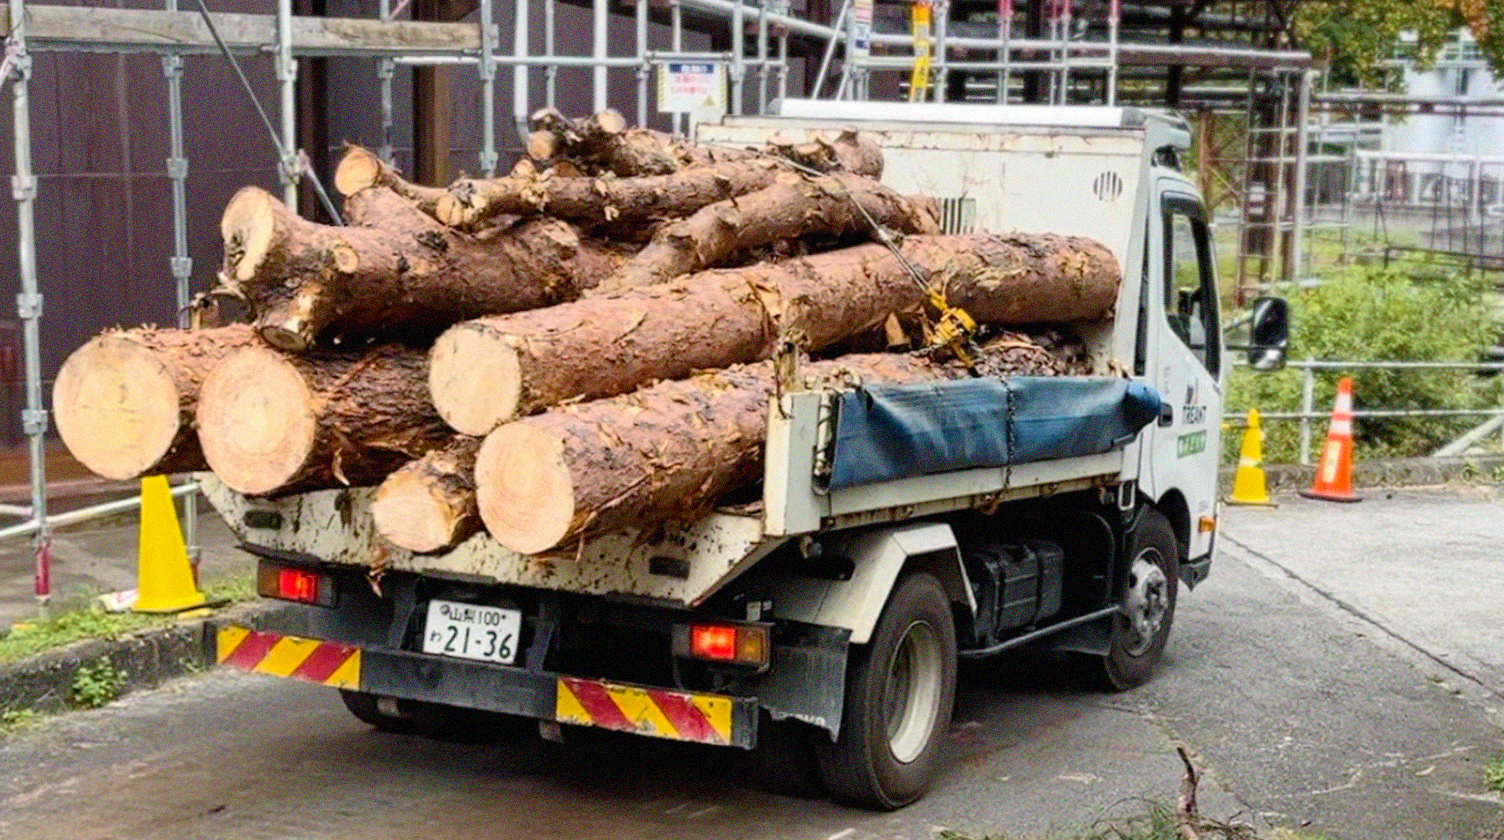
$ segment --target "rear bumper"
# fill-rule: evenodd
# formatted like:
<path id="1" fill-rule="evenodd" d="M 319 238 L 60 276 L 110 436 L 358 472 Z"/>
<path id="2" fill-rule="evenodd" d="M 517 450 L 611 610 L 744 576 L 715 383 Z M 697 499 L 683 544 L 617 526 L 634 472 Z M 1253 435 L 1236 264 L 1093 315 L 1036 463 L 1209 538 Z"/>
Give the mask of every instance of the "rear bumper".
<path id="1" fill-rule="evenodd" d="M 586 725 L 660 738 L 750 748 L 756 743 L 757 699 L 616 683 L 528 669 L 387 649 L 354 646 L 227 626 L 216 627 L 213 654 L 217 663 L 242 670 L 302 680 L 384 696 L 486 710 L 570 724 Z"/>

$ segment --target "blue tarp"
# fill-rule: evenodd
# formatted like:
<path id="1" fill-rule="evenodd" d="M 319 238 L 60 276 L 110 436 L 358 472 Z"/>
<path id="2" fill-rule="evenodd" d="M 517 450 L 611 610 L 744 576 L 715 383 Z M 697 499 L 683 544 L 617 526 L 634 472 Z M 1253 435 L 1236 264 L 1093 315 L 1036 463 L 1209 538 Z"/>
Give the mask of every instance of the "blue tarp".
<path id="1" fill-rule="evenodd" d="M 969 379 L 907 385 L 867 387 L 843 394 L 838 405 L 831 488 L 836 489 L 908 477 L 970 468 L 995 467 L 1108 452 L 1125 444 L 1158 416 L 1161 403 L 1158 393 L 1146 384 L 1120 379 L 1076 377 L 1014 377 Z"/>

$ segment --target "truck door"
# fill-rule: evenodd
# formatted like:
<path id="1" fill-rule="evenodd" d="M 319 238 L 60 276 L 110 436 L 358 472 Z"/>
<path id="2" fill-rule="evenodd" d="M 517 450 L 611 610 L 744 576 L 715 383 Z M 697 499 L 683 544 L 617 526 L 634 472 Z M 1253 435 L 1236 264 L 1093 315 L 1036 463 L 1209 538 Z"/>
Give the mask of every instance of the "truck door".
<path id="1" fill-rule="evenodd" d="M 1158 423 L 1150 427 L 1150 439 L 1143 452 L 1149 463 L 1141 465 L 1140 475 L 1148 478 L 1146 489 L 1156 500 L 1175 490 L 1183 496 L 1191 523 L 1188 558 L 1198 558 L 1210 550 L 1211 533 L 1198 533 L 1197 519 L 1214 513 L 1222 410 L 1222 351 L 1212 239 L 1201 202 L 1176 179 L 1159 179 L 1159 213 L 1151 213 L 1147 287 L 1151 300 L 1147 302 L 1149 358 L 1145 373 L 1165 401 Z"/>

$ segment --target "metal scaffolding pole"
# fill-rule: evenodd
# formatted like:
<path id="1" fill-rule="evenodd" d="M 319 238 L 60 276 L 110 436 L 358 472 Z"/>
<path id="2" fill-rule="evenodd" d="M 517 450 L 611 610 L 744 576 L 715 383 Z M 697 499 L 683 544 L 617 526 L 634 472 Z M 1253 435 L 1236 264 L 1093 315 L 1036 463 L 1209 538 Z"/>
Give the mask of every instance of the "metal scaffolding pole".
<path id="1" fill-rule="evenodd" d="M 598 113 L 608 108 L 608 67 L 604 61 L 609 55 L 608 48 L 609 24 L 609 3 L 605 0 L 594 0 L 592 17 L 593 29 L 593 57 L 601 62 L 593 68 L 592 88 L 593 96 L 593 110 Z"/>
<path id="2" fill-rule="evenodd" d="M 530 131 L 529 118 L 529 69 L 525 66 L 516 66 L 512 68 L 513 78 L 513 122 L 521 145 L 525 148 Z M 515 55 L 527 55 L 530 45 L 530 0 L 514 0 L 514 21 L 513 50 Z M 552 55 L 553 41 L 552 0 L 546 8 L 545 41 L 548 53 Z M 548 89 L 548 105 L 554 105 L 554 86 L 553 67 L 547 71 Z M 494 74 L 494 64 L 488 61 L 481 64 L 492 65 Z M 492 55 L 492 50 L 486 50 L 486 55 Z"/>
<path id="3" fill-rule="evenodd" d="M 733 7 L 731 23 L 731 47 L 732 57 L 730 69 L 731 91 L 728 112 L 734 115 L 742 114 L 743 107 L 743 83 L 745 71 L 744 60 L 744 4 L 738 0 Z"/>
<path id="4" fill-rule="evenodd" d="M 17 313 L 22 322 L 26 407 L 22 413 L 22 423 L 28 442 L 32 506 L 28 531 L 34 528 L 35 570 L 35 593 L 40 611 L 44 610 L 51 594 L 49 548 L 50 537 L 46 504 L 45 443 L 48 415 L 43 406 L 40 359 L 40 322 L 43 300 L 40 292 L 36 259 L 35 216 L 36 181 L 32 166 L 29 108 L 29 83 L 32 65 L 26 42 L 26 12 L 23 0 L 9 0 L 9 9 L 14 28 L 6 52 L 6 60 L 11 69 L 15 172 L 12 178 L 12 192 L 16 203 L 18 232 L 16 253 L 20 277 L 20 293 L 17 298 Z"/>
<path id="5" fill-rule="evenodd" d="M 495 85 L 496 64 L 489 61 L 481 61 L 477 68 L 481 84 L 482 136 L 479 157 L 480 168 L 488 178 L 494 176 L 497 164 L 495 106 Z M 479 0 L 479 26 L 483 54 L 490 56 L 494 52 L 498 33 L 493 16 L 493 0 Z M 523 76 L 525 88 L 526 68 L 516 68 L 513 73 Z M 521 0 L 517 0 L 520 15 L 524 4 Z"/>
<path id="6" fill-rule="evenodd" d="M 1314 71 L 1306 70 L 1299 74 L 1295 157 L 1291 205 L 1292 220 L 1290 280 L 1299 280 L 1304 271 L 1307 218 L 1306 196 L 1308 175 L 1308 126 L 1310 114 L 1310 100 Z"/>
<path id="7" fill-rule="evenodd" d="M 162 56 L 167 89 L 170 151 L 166 166 L 171 185 L 174 251 L 168 265 L 175 282 L 175 296 L 179 328 L 189 328 L 192 322 L 190 279 L 192 271 L 192 260 L 188 252 L 187 233 L 186 183 L 188 172 L 188 163 L 184 149 L 182 93 L 183 57 L 176 55 Z M 200 554 L 198 539 L 198 501 L 196 493 L 187 493 L 183 499 L 183 525 L 185 544 L 190 562 L 197 564 Z M 178 11 L 178 0 L 165 0 L 166 11 Z"/>
<path id="8" fill-rule="evenodd" d="M 544 7 L 544 54 L 546 58 L 552 59 L 556 51 L 555 36 L 555 10 L 556 0 L 545 0 Z M 550 107 L 556 107 L 557 83 L 557 66 L 551 63 L 545 69 L 545 92 L 546 104 Z M 514 52 L 521 53 L 514 48 Z"/>
<path id="9" fill-rule="evenodd" d="M 281 149 L 280 176 L 284 191 L 283 201 L 290 207 L 297 207 L 297 190 L 300 168 L 297 154 L 296 133 L 296 86 L 297 68 L 293 53 L 292 30 L 292 0 L 278 0 L 277 13 L 277 43 L 276 76 L 279 84 Z"/>
<path id="10" fill-rule="evenodd" d="M 635 0 L 635 39 L 637 55 L 641 62 L 636 69 L 637 93 L 637 126 L 647 126 L 648 112 L 647 108 L 649 71 L 648 52 L 648 0 Z"/>

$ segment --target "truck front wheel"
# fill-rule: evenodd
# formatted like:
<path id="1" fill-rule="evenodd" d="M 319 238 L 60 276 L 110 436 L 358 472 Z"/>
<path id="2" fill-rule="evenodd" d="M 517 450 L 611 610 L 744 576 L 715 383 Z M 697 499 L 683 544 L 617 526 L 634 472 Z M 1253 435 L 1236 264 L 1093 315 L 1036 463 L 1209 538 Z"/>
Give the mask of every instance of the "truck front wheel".
<path id="1" fill-rule="evenodd" d="M 1149 679 L 1163 652 L 1173 623 L 1179 575 L 1179 549 L 1173 530 L 1167 519 L 1157 510 L 1147 509 L 1142 514 L 1132 537 L 1128 583 L 1120 613 L 1114 617 L 1109 653 L 1102 658 L 1107 686 L 1121 690 L 1138 686 Z"/>
<path id="2" fill-rule="evenodd" d="M 915 801 L 926 792 L 934 776 L 938 753 L 948 731 L 955 693 L 956 661 L 955 627 L 947 596 L 936 577 L 921 573 L 904 578 L 888 600 L 867 649 L 856 657 L 847 683 L 842 729 L 837 740 L 820 739 L 817 750 L 824 783 L 835 798 L 853 805 L 890 811 Z"/>

